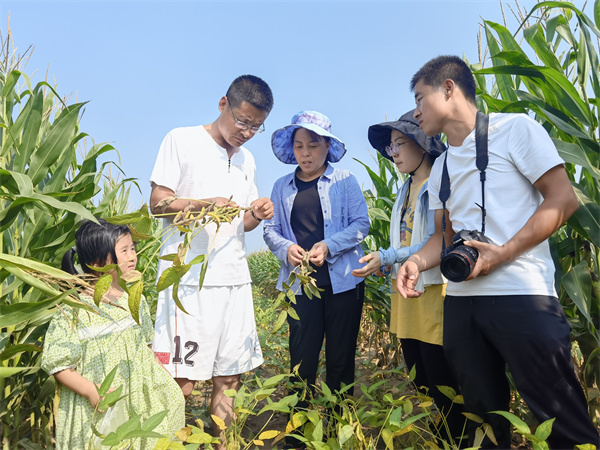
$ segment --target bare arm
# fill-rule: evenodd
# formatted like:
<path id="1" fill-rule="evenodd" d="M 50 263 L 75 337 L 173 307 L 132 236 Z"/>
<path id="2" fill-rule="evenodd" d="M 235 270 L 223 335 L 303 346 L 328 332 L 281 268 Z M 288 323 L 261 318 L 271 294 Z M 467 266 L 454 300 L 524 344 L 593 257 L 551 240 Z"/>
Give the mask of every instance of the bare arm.
<path id="1" fill-rule="evenodd" d="M 477 249 L 480 253 L 476 264 L 467 280 L 483 275 L 487 275 L 495 270 L 503 264 L 511 262 L 526 251 L 547 239 L 566 222 L 571 215 L 578 209 L 578 201 L 575 195 L 569 179 L 563 166 L 559 165 L 551 169 L 544 174 L 534 183 L 534 187 L 540 192 L 544 199 L 535 212 L 526 223 L 508 242 L 501 246 L 470 241 L 465 244 Z"/>
<path id="2" fill-rule="evenodd" d="M 156 206 L 160 203 L 159 202 L 169 197 L 174 196 L 174 191 L 166 187 L 152 183 L 152 191 L 150 197 L 150 207 L 152 214 L 156 215 L 165 214 L 172 214 L 174 215 L 183 210 L 191 203 L 193 211 L 199 211 L 203 208 L 209 206 L 211 203 L 215 203 L 220 206 L 227 204 L 231 204 L 232 206 L 236 206 L 236 204 L 228 199 L 223 197 L 217 197 L 190 201 L 186 199 L 177 199 L 164 208 Z"/>
<path id="3" fill-rule="evenodd" d="M 100 397 L 96 387 L 93 382 L 85 378 L 74 369 L 70 368 L 61 371 L 54 374 L 55 379 L 61 384 L 79 395 L 88 399 L 92 407 L 96 408 L 100 400 Z"/>

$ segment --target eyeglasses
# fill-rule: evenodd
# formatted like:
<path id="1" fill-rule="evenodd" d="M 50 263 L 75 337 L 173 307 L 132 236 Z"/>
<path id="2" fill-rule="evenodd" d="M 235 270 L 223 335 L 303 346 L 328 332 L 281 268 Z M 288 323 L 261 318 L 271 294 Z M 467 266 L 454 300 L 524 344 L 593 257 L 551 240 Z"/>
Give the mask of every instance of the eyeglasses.
<path id="1" fill-rule="evenodd" d="M 230 110 L 235 121 L 235 123 L 236 127 L 243 130 L 247 130 L 249 129 L 251 133 L 255 134 L 264 132 L 265 131 L 264 124 L 262 124 L 258 127 L 252 126 L 244 122 L 239 121 L 235 115 L 233 111 L 230 103 L 228 99 L 229 110 Z"/>
<path id="2" fill-rule="evenodd" d="M 404 141 L 406 142 L 396 143 L 392 143 L 384 148 L 387 154 L 391 157 L 395 156 L 399 156 L 400 145 L 401 146 L 409 142 L 410 141 Z"/>

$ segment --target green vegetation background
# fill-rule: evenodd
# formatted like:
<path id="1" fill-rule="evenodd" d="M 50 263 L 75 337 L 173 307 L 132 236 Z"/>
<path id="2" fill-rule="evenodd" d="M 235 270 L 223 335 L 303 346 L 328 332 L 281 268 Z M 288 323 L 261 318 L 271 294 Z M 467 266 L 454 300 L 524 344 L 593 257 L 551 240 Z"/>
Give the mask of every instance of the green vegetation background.
<path id="1" fill-rule="evenodd" d="M 127 211 L 130 188 L 136 188 L 136 180 L 111 178 L 112 163 L 98 164 L 100 154 L 119 155 L 109 144 L 93 144 L 78 125 L 84 103 L 67 104 L 48 82 L 32 83 L 21 64 L 27 56 L 11 54 L 8 35 L 0 53 L 0 359 L 0 437 L 3 449 L 24 448 L 52 448 L 54 380 L 39 369 L 44 334 L 49 320 L 60 304 L 78 305 L 74 281 L 56 268 L 64 252 L 73 245 L 76 225 L 81 219 L 102 216 L 129 225 L 140 242 L 140 277 L 125 286 L 131 291 L 156 300 L 156 258 L 161 230 L 144 205 L 139 211 Z M 600 2 L 594 1 L 591 18 L 569 2 L 540 2 L 528 13 L 517 31 L 489 21 L 483 21 L 479 62 L 471 63 L 478 85 L 478 107 L 485 112 L 523 112 L 532 115 L 545 127 L 559 150 L 580 203 L 579 211 L 551 238 L 559 296 L 572 327 L 573 355 L 595 424 L 600 423 L 600 280 L 600 201 L 599 76 Z M 457 448 L 458 443 L 437 441 L 438 428 L 444 425 L 428 397 L 414 393 L 402 364 L 398 343 L 388 332 L 389 292 L 384 279 L 367 280 L 367 297 L 357 355 L 358 378 L 355 398 L 338 397 L 322 382 L 309 410 L 293 410 L 299 398 L 286 392 L 289 375 L 285 326 L 272 333 L 280 311 L 274 307 L 277 262 L 267 251 L 250 255 L 256 301 L 256 315 L 267 364 L 245 378 L 243 389 L 235 395 L 237 420 L 226 432 L 231 449 L 279 446 L 285 432 L 297 435 L 310 448 Z M 400 177 L 390 162 L 380 157 L 376 164 L 365 164 L 374 186 L 365 192 L 372 224 L 371 233 L 363 245 L 368 252 L 388 244 L 389 216 Z M 537 424 L 515 390 L 509 418 L 515 427 L 515 445 L 543 448 L 552 423 Z M 196 402 L 188 405 L 191 426 L 180 434 L 180 442 L 160 441 L 158 448 L 200 448 L 211 440 L 202 428 L 208 420 L 200 386 Z M 139 418 L 110 441 L 125 443 L 152 429 L 152 421 L 140 422 Z M 179 263 L 182 272 L 190 263 L 204 264 L 203 259 L 186 264 L 184 257 Z M 482 423 L 479 438 L 490 429 Z M 460 403 L 461 398 L 448 390 L 447 394 Z M 169 283 L 179 282 L 175 274 Z"/>

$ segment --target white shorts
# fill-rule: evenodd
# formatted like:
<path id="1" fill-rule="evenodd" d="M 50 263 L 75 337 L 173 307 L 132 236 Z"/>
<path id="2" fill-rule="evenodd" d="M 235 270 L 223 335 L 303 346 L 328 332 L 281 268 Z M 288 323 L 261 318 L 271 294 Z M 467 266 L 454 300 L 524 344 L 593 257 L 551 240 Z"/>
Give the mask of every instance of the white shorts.
<path id="1" fill-rule="evenodd" d="M 173 377 L 194 380 L 207 380 L 215 376 L 237 375 L 258 367 L 264 362 L 256 328 L 252 296 L 251 283 L 241 285 L 218 287 L 204 287 L 199 291 L 197 286 L 179 286 L 179 298 L 188 315 L 178 308 L 172 298 L 172 287 L 159 293 L 156 318 L 153 350 Z"/>

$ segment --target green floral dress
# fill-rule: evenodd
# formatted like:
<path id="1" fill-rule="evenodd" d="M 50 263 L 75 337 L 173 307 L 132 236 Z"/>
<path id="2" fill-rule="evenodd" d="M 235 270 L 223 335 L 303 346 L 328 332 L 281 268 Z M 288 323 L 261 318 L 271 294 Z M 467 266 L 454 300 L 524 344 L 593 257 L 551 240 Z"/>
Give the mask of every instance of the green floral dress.
<path id="1" fill-rule="evenodd" d="M 152 342 L 154 329 L 146 301 L 143 297 L 140 306 L 140 326 L 132 319 L 128 304 L 128 297 L 126 293 L 113 305 L 102 302 L 98 309 L 89 298 L 82 299 L 96 310 L 98 314 L 63 306 L 53 318 L 46 333 L 42 363 L 42 369 L 51 374 L 73 367 L 85 378 L 99 385 L 115 366 L 119 366 L 112 387 L 122 386 L 124 398 L 116 403 L 126 402 L 122 409 L 128 421 L 131 408 L 142 417 L 142 423 L 150 416 L 165 410 L 170 411 L 160 425 L 152 430 L 172 438 L 174 433 L 185 426 L 185 402 L 180 388 L 168 372 L 155 361 L 154 355 L 148 344 Z M 103 414 L 95 412 L 88 400 L 63 386 L 59 386 L 59 400 L 56 421 L 56 449 L 90 449 L 97 448 L 92 443 L 95 439 L 91 429 L 92 422 L 98 430 L 102 422 Z M 132 449 L 153 449 L 157 439 L 138 439 L 134 439 Z"/>

